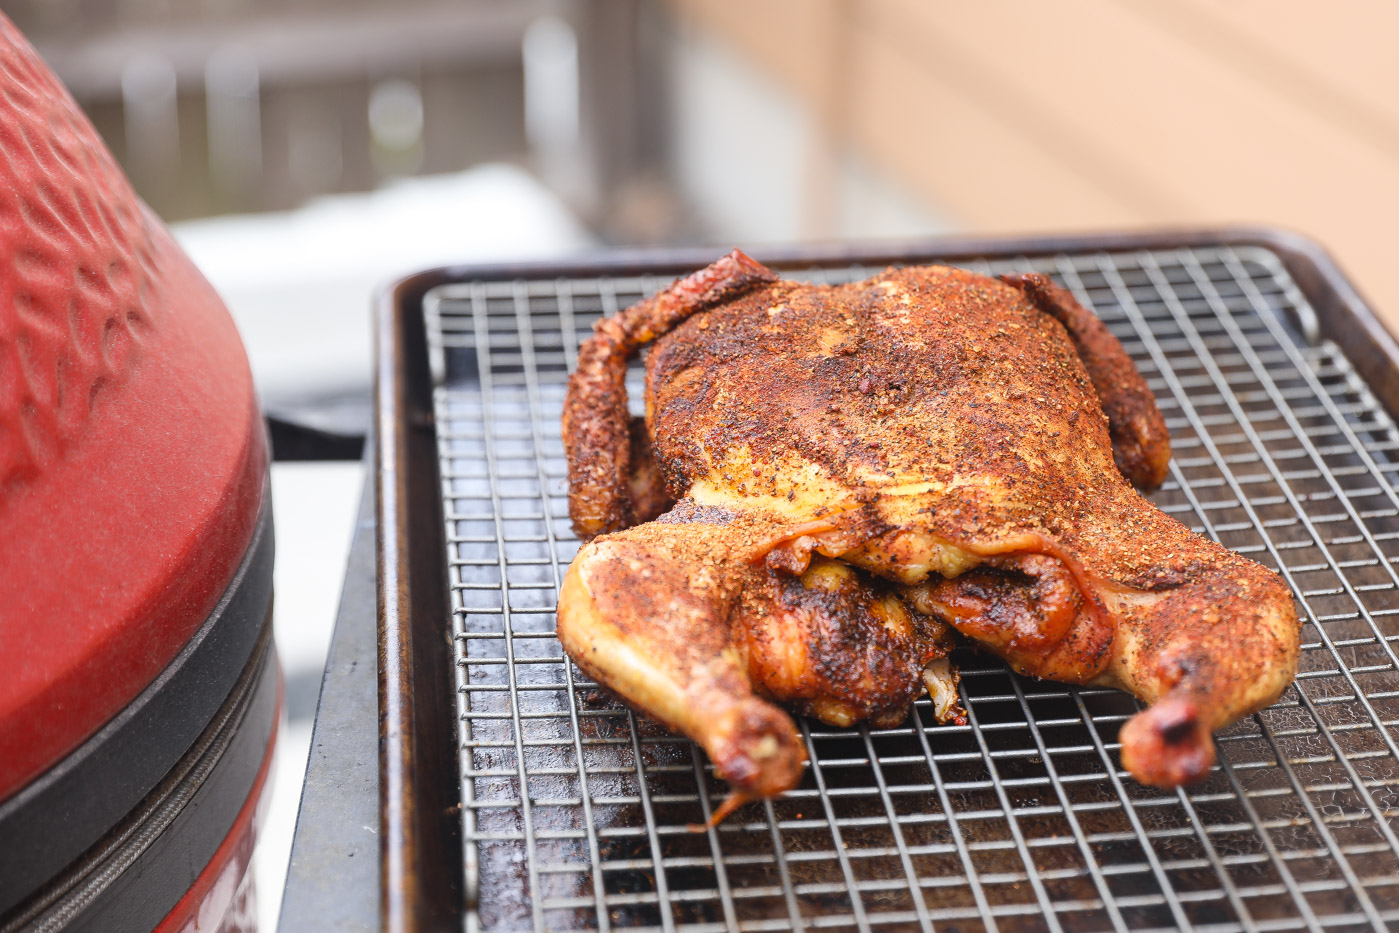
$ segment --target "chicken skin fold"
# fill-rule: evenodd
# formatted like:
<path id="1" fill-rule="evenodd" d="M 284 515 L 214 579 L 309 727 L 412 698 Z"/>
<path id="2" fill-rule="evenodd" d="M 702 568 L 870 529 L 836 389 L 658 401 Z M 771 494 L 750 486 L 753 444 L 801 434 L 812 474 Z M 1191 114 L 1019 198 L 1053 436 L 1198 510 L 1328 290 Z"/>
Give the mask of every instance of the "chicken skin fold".
<path id="1" fill-rule="evenodd" d="M 1296 674 L 1300 629 L 1290 593 L 1274 573 L 1190 532 L 1137 493 L 1163 481 L 1169 459 L 1169 436 L 1149 390 L 1120 344 L 1095 317 L 1044 276 L 987 277 L 943 266 L 891 269 L 863 282 L 832 287 L 791 282 L 737 252 L 600 324 L 581 350 L 563 410 L 572 518 L 583 541 L 559 593 L 558 634 L 567 653 L 594 679 L 701 745 L 736 792 L 730 803 L 787 791 L 799 781 L 805 756 L 794 722 L 776 703 L 842 725 L 865 719 L 885 725 L 902 717 L 923 683 L 944 719 L 958 716 L 947 656 L 949 625 L 1028 675 L 1121 688 L 1150 705 L 1121 728 L 1122 763 L 1140 782 L 1167 788 L 1200 779 L 1214 763 L 1213 731 L 1274 701 Z M 645 432 L 635 429 L 626 413 L 626 360 L 647 343 Z"/>

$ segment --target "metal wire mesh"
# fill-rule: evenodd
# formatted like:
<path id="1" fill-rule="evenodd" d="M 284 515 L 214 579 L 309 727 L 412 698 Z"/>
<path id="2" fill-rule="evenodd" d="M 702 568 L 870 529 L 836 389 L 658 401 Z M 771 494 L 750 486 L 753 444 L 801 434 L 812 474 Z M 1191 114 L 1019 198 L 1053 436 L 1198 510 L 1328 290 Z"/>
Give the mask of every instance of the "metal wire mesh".
<path id="1" fill-rule="evenodd" d="M 724 930 L 1271 930 L 1399 928 L 1399 749 L 1396 745 L 1399 523 L 1395 427 L 1334 345 L 1306 340 L 1315 318 L 1279 260 L 1261 248 L 1082 254 L 978 266 L 988 272 L 1037 269 L 1055 275 L 1108 323 L 1145 373 L 1173 432 L 1171 478 L 1153 499 L 1185 524 L 1282 573 L 1300 601 L 1305 626 L 1300 677 L 1277 704 L 1220 734 L 1220 763 L 1205 783 L 1180 792 L 1140 787 L 1121 770 L 1116 730 L 1139 706 L 1123 694 L 1022 679 L 977 653 L 961 657 L 967 726 L 936 726 L 925 700 L 902 728 L 839 730 L 803 722 L 811 762 L 801 787 L 780 799 L 747 805 L 709 833 L 690 833 L 727 792 L 697 748 L 605 697 L 565 659 L 553 634 L 556 589 L 578 546 L 569 527 L 559 418 L 566 376 L 590 324 L 667 282 L 616 278 L 466 283 L 439 288 L 427 298 L 453 607 L 467 884 L 480 901 L 467 926 L 493 930 L 597 929 Z M 840 266 L 795 275 L 824 281 L 856 280 L 873 270 Z"/>

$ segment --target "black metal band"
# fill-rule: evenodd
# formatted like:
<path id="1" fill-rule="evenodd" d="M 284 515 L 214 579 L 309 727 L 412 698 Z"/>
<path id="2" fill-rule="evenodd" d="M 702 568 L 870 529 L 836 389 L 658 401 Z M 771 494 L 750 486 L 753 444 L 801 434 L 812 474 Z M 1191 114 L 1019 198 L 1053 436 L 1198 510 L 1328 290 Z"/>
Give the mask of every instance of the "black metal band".
<path id="1" fill-rule="evenodd" d="M 79 747 L 0 806 L 0 917 L 37 891 L 97 842 L 147 797 L 203 734 L 229 698 L 230 690 L 247 668 L 269 619 L 272 596 L 273 534 L 270 496 L 265 489 L 262 509 L 250 544 L 230 584 L 209 617 L 166 669 L 129 705 Z"/>
<path id="2" fill-rule="evenodd" d="M 269 617 L 254 655 L 206 730 L 160 784 L 117 827 L 0 925 L 0 933 L 58 930 L 141 930 L 154 928 L 182 898 L 214 856 L 253 790 L 275 733 L 278 714 L 279 675 Z"/>

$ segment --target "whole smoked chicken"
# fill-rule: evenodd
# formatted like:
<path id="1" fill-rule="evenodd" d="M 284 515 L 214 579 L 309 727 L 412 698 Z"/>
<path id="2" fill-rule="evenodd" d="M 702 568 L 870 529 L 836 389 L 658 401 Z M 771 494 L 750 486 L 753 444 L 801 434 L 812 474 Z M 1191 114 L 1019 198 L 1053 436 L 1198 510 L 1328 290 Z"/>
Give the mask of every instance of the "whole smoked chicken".
<path id="1" fill-rule="evenodd" d="M 778 794 L 798 784 L 805 759 L 799 732 L 778 703 L 836 724 L 898 722 L 925 687 L 941 719 L 958 717 L 955 684 L 947 661 L 949 625 L 1031 676 L 1124 689 L 1150 705 L 1120 729 L 1123 765 L 1142 783 L 1168 788 L 1202 778 L 1215 761 L 1212 731 L 1273 702 L 1294 678 L 1299 654 L 1299 624 L 1289 591 L 1274 573 L 1190 532 L 1138 494 L 1163 482 L 1170 454 L 1167 431 L 1151 393 L 1122 346 L 1099 320 L 1043 275 L 988 277 L 942 266 L 893 269 L 859 283 L 827 287 L 786 281 L 738 251 L 597 325 L 570 381 L 563 418 L 573 525 L 584 542 L 561 585 L 558 637 L 579 668 L 630 703 L 701 744 L 735 792 L 720 813 L 748 799 Z M 645 424 L 629 419 L 624 381 L 628 358 L 647 343 Z"/>

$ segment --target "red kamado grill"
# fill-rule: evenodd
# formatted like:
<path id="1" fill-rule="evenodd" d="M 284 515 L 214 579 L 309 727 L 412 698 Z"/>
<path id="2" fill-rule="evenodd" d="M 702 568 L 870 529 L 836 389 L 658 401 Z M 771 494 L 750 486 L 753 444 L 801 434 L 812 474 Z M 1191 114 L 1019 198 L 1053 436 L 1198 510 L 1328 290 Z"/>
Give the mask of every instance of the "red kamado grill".
<path id="1" fill-rule="evenodd" d="M 280 686 L 270 635 L 272 537 L 264 430 L 239 336 L 219 299 L 131 188 L 70 96 L 8 21 L 0 16 L 0 929 L 164 930 L 236 928 L 247 914 L 250 855 L 273 746 Z"/>
<path id="2" fill-rule="evenodd" d="M 576 265 L 454 268 L 409 277 L 388 294 L 381 311 L 377 432 L 380 752 L 378 836 L 359 859 L 322 862 L 379 894 L 354 900 L 390 929 L 751 931 L 800 930 L 1382 930 L 1399 928 L 1399 569 L 1399 429 L 1399 348 L 1319 249 L 1293 235 L 1239 230 L 1010 241 L 936 242 L 875 250 L 758 254 L 790 276 L 820 281 L 855 281 L 890 263 L 942 261 L 990 273 L 1044 271 L 1068 287 L 1118 335 L 1150 383 L 1172 432 L 1171 477 L 1153 501 L 1189 526 L 1282 573 L 1298 600 L 1304 625 L 1301 674 L 1279 703 L 1220 734 L 1220 763 L 1203 784 L 1172 792 L 1136 785 L 1121 768 L 1116 730 L 1138 707 L 1124 693 L 1029 680 L 982 654 L 961 657 L 966 725 L 936 727 L 925 699 L 899 728 L 802 726 L 810 759 L 802 785 L 784 798 L 746 805 L 708 832 L 693 833 L 728 791 L 701 752 L 601 693 L 564 656 L 553 632 L 557 588 L 578 546 L 569 526 L 559 417 L 567 378 L 589 326 L 723 252 L 610 257 Z M 320 714 L 338 716 L 355 645 L 336 643 Z M 288 917 L 340 909 L 301 884 L 288 889 Z M 307 796 L 297 843 L 312 851 L 306 816 L 332 817 L 323 797 Z M 334 733 L 317 731 L 318 754 L 336 755 Z M 338 786 L 313 765 L 308 792 Z"/>

